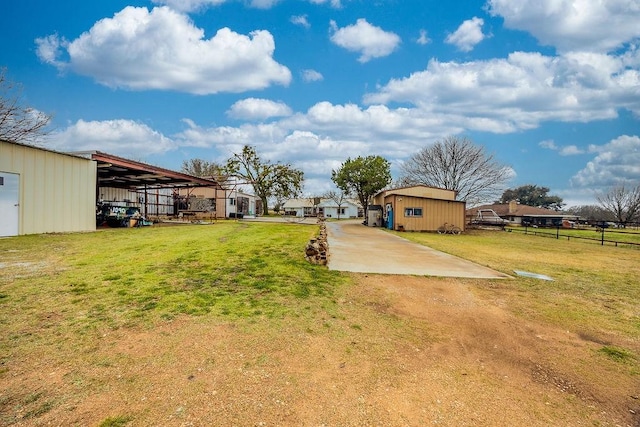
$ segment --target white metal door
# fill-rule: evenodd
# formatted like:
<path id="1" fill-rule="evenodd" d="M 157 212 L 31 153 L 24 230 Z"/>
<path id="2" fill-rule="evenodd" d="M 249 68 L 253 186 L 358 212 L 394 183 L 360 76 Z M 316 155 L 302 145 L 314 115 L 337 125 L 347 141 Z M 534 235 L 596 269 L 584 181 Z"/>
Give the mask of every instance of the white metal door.
<path id="1" fill-rule="evenodd" d="M 14 236 L 18 235 L 19 225 L 19 174 L 0 172 L 0 236 Z"/>

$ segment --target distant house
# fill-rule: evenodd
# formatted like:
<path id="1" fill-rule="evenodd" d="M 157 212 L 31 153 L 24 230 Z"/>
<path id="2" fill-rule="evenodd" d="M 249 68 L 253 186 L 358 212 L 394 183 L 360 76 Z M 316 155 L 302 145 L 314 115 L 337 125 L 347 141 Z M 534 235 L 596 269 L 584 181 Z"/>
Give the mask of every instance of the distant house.
<path id="1" fill-rule="evenodd" d="M 552 227 L 567 225 L 567 221 L 574 221 L 578 219 L 578 216 L 566 214 L 558 211 L 519 204 L 515 201 L 505 204 L 493 204 L 480 206 L 467 210 L 466 216 L 469 223 L 477 216 L 477 212 L 481 210 L 490 209 L 502 218 L 508 220 L 511 224 L 527 226 Z"/>
<path id="2" fill-rule="evenodd" d="M 336 202 L 331 199 L 325 198 L 301 198 L 299 199 L 291 199 L 285 202 L 283 206 L 283 211 L 289 215 L 294 215 L 300 217 L 309 217 L 322 216 L 330 218 L 356 218 L 362 216 L 362 209 L 357 202 L 350 200 L 345 200 L 339 207 Z"/>
<path id="3" fill-rule="evenodd" d="M 373 205 L 368 207 L 367 220 L 368 225 L 377 226 L 385 226 L 390 229 L 409 231 L 435 231 L 446 223 L 464 229 L 465 221 L 465 202 L 456 200 L 456 191 L 431 187 L 424 185 L 413 186 L 384 190 L 376 194 L 373 199 Z"/>
<path id="4" fill-rule="evenodd" d="M 348 200 L 344 200 L 338 207 L 338 203 L 332 199 L 322 199 L 318 207 L 322 208 L 324 216 L 328 218 L 357 218 L 363 216 L 363 210 L 356 201 Z"/>

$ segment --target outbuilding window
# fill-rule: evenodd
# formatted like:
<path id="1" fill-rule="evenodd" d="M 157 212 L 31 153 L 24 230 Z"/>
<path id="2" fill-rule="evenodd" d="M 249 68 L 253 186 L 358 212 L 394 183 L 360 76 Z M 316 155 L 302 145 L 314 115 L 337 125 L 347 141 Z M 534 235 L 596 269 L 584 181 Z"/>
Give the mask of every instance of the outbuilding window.
<path id="1" fill-rule="evenodd" d="M 421 208 L 405 208 L 405 217 L 422 217 L 423 215 L 423 209 Z"/>

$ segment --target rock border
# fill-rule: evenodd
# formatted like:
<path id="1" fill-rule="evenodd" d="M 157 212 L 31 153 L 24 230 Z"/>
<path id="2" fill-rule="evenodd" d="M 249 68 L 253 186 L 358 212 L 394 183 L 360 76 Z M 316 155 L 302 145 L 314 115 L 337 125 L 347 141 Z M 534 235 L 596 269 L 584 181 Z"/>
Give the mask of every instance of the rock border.
<path id="1" fill-rule="evenodd" d="M 324 218 L 318 218 L 318 223 L 320 227 L 319 237 L 310 239 L 305 248 L 305 259 L 312 264 L 322 265 L 326 265 L 328 261 L 328 248 L 326 224 Z"/>

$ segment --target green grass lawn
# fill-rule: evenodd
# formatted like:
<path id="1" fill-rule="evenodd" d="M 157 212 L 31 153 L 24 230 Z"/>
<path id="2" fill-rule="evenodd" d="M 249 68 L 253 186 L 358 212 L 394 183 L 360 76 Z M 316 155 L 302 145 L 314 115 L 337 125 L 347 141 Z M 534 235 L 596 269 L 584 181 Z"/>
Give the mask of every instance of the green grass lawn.
<path id="1" fill-rule="evenodd" d="M 331 296 L 334 287 L 345 280 L 340 274 L 308 263 L 304 258 L 304 245 L 318 231 L 317 227 L 291 224 L 270 224 L 231 222 L 220 222 L 213 225 L 141 228 L 137 229 L 111 229 L 85 234 L 32 235 L 0 240 L 0 261 L 3 265 L 0 283 L 1 324 L 4 344 L 13 331 L 18 338 L 25 325 L 36 325 L 47 314 L 73 330 L 107 327 L 112 328 L 161 320 L 169 320 L 178 315 L 210 315 L 234 318 L 259 317 L 276 318 L 296 313 L 308 305 L 307 299 L 316 297 L 323 301 Z"/>
<path id="2" fill-rule="evenodd" d="M 103 230 L 96 233 L 37 235 L 0 239 L 0 300 L 2 329 L 17 331 L 22 323 L 35 325 L 47 312 L 72 328 L 117 327 L 173 318 L 178 315 L 211 315 L 232 318 L 276 318 L 299 313 L 307 307 L 331 301 L 335 287 L 348 281 L 347 276 L 305 262 L 303 250 L 306 242 L 318 232 L 317 227 L 290 223 L 267 223 L 220 222 L 212 225 Z M 585 330 L 602 330 L 640 339 L 640 250 L 634 247 L 601 246 L 585 240 L 544 238 L 516 233 L 475 230 L 456 236 L 427 233 L 400 233 L 406 238 L 510 274 L 516 269 L 552 276 L 553 283 L 520 277 L 510 281 L 483 281 L 479 287 L 503 286 L 513 290 L 515 307 L 522 313 Z M 580 233 L 596 232 L 575 230 Z"/>
<path id="3" fill-rule="evenodd" d="M 508 227 L 507 230 L 511 230 L 512 232 L 533 234 L 540 236 L 569 240 L 574 239 L 597 244 L 601 244 L 603 240 L 605 245 L 614 245 L 618 242 L 621 243 L 630 243 L 640 250 L 640 231 L 632 228 L 624 229 L 607 228 L 603 230 L 592 227 L 571 229 L 567 228 L 540 228 Z"/>

